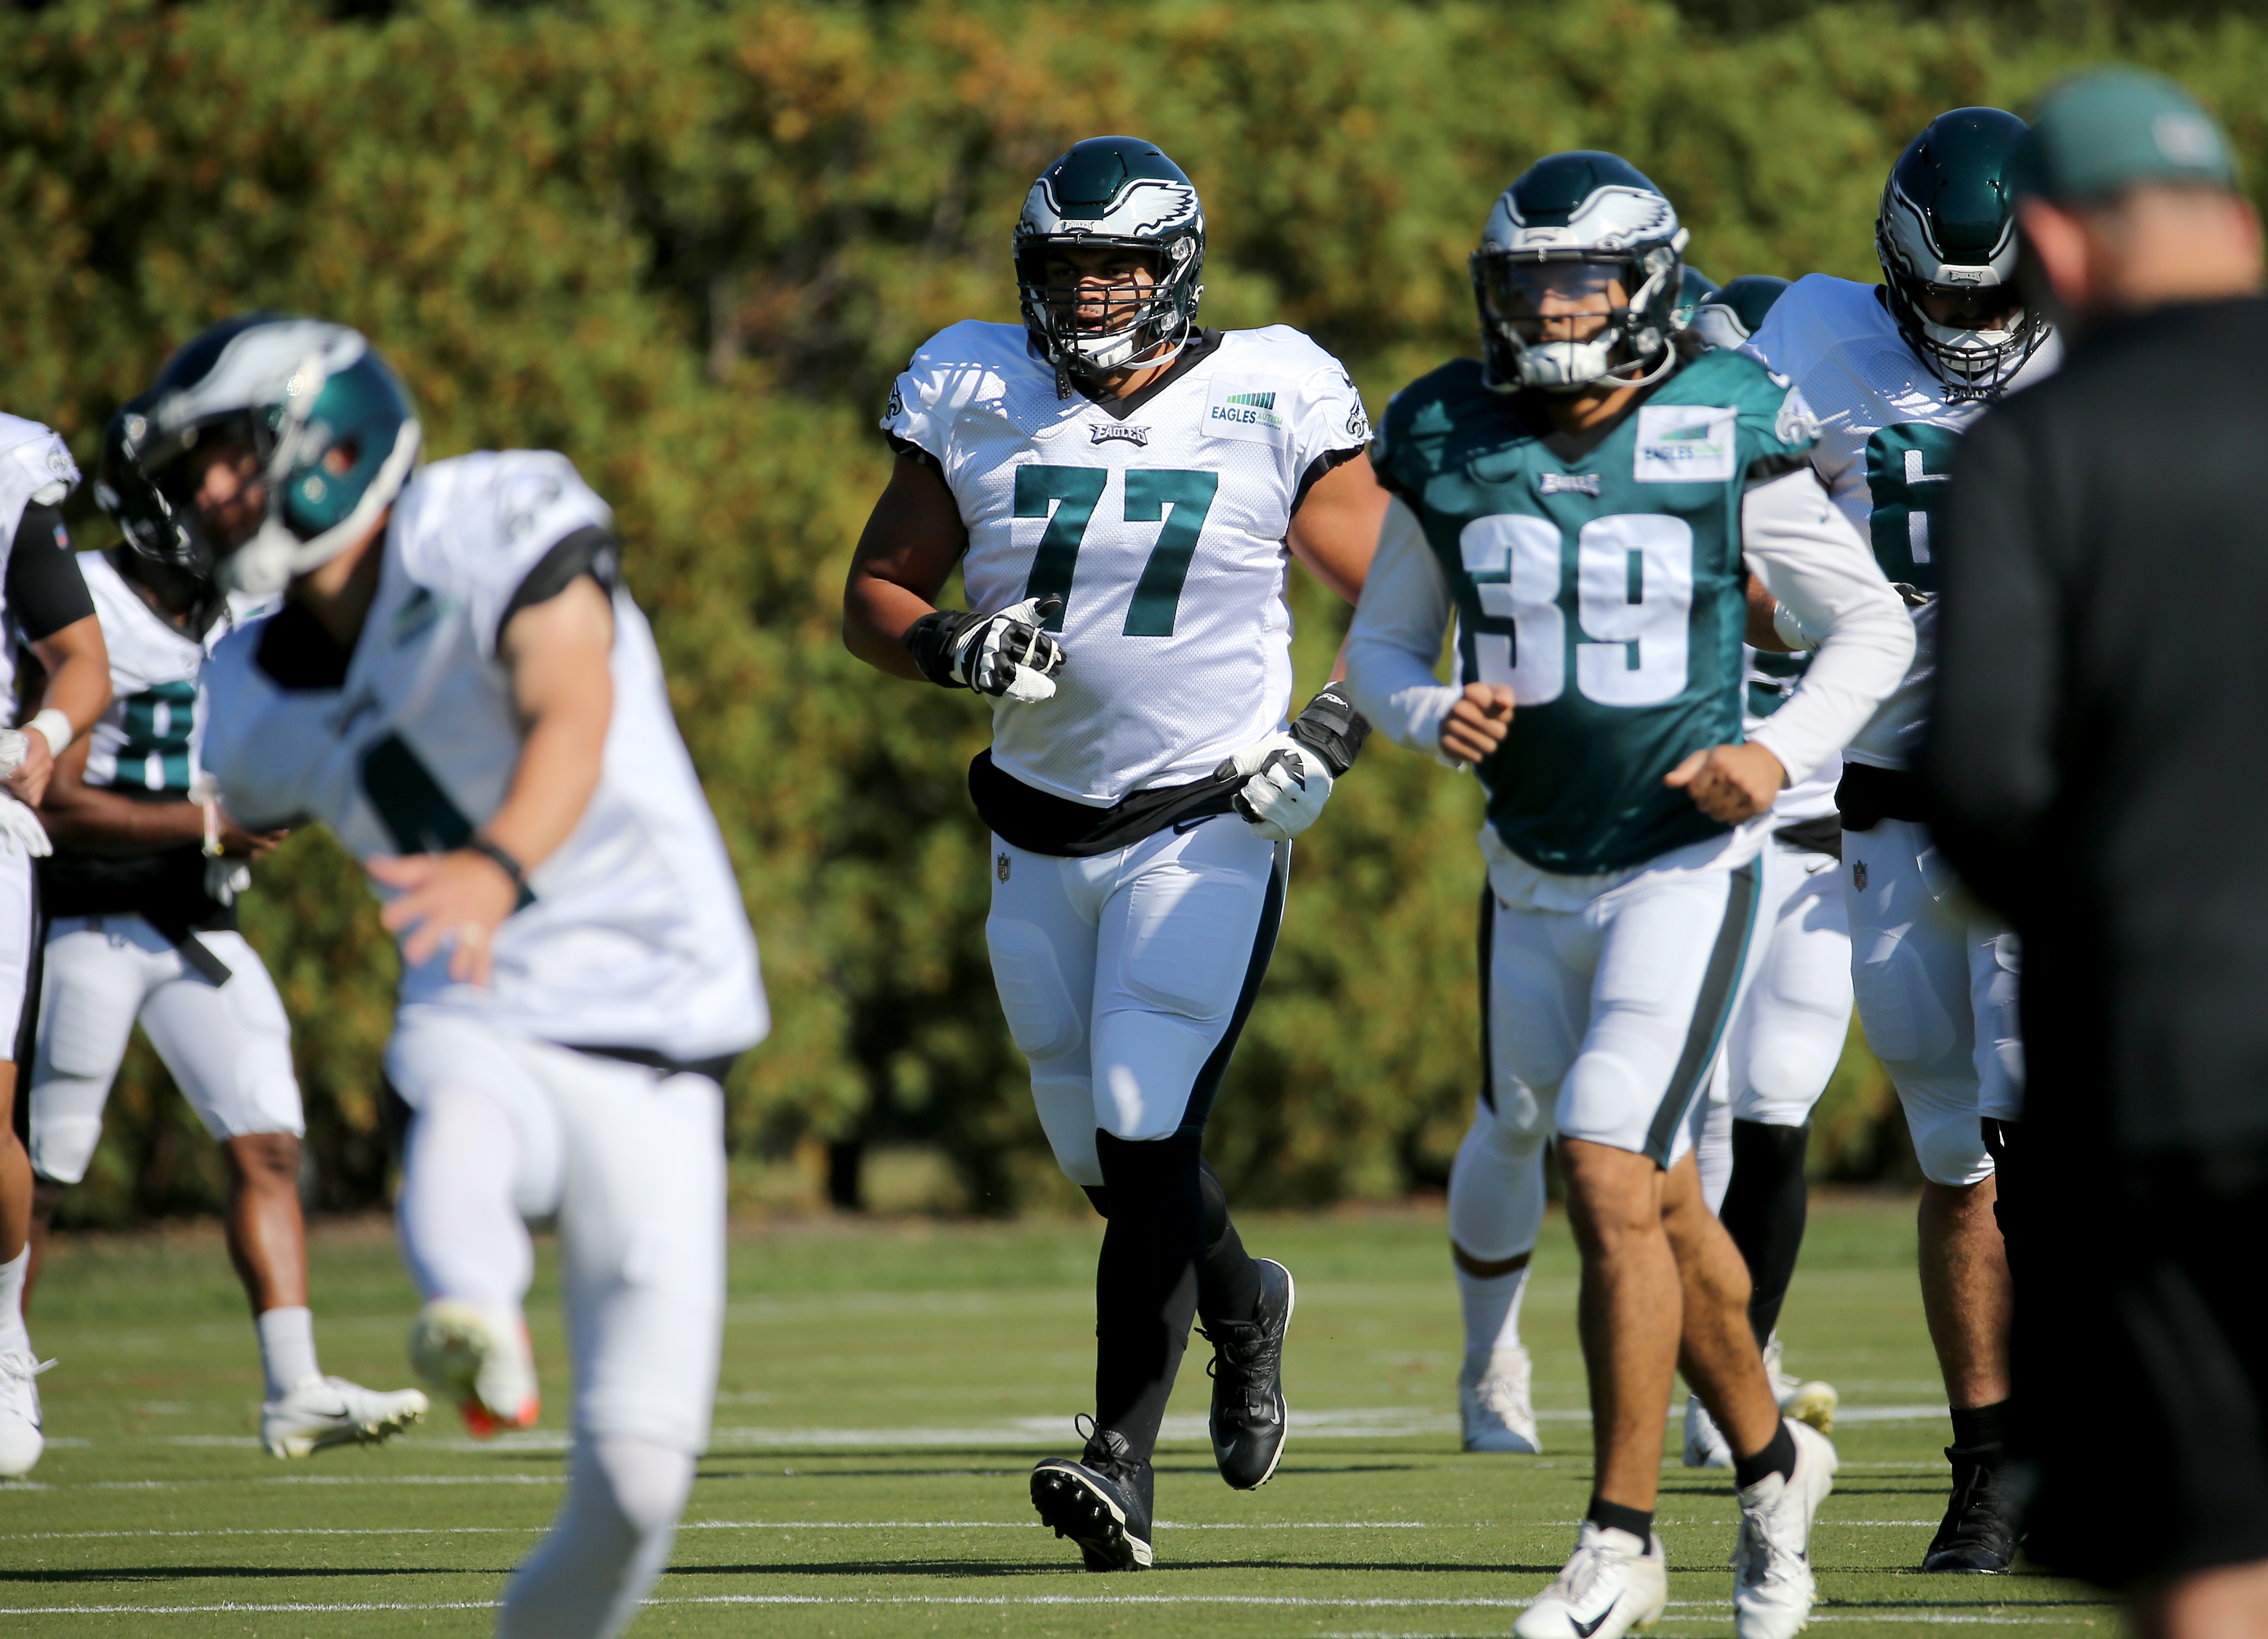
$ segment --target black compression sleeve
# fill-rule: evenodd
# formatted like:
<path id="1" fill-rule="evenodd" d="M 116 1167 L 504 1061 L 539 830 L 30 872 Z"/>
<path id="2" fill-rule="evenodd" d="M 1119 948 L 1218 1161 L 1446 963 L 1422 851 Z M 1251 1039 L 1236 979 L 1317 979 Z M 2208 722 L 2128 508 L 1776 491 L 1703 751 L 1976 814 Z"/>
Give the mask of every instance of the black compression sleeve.
<path id="1" fill-rule="evenodd" d="M 60 511 L 55 507 L 34 505 L 26 508 L 15 533 L 5 574 L 5 605 L 27 640 L 37 642 L 95 613 Z"/>
<path id="2" fill-rule="evenodd" d="M 504 629 L 521 609 L 551 600 L 578 577 L 588 573 L 610 594 L 618 578 L 618 546 L 610 530 L 593 525 L 579 529 L 558 540 L 526 576 L 498 620 L 496 637 L 500 644 Z"/>

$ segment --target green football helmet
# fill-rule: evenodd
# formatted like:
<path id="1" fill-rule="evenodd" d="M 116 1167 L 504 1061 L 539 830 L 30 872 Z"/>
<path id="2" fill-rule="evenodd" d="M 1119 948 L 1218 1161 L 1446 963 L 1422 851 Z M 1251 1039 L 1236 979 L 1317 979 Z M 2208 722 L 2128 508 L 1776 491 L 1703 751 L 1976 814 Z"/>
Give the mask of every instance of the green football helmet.
<path id="1" fill-rule="evenodd" d="M 1022 317 L 1035 347 L 1058 373 L 1058 392 L 1067 392 L 1069 376 L 1088 380 L 1169 361 L 1195 333 L 1204 251 L 1204 223 L 1197 192 L 1188 176 L 1154 144 L 1128 136 L 1107 136 L 1081 140 L 1049 165 L 1031 186 L 1012 242 Z M 1073 247 L 1127 249 L 1147 258 L 1154 283 L 1138 297 L 1105 298 L 1097 312 L 1081 316 L 1080 308 L 1096 304 L 1077 286 L 1049 283 L 1049 252 Z"/>
<path id="2" fill-rule="evenodd" d="M 122 407 L 105 430 L 94 494 L 136 552 L 254 596 L 276 592 L 361 538 L 399 494 L 418 459 L 422 430 L 401 383 L 357 331 L 325 320 L 261 312 L 230 320 L 206 329 L 168 360 L 151 388 Z M 220 538 L 199 510 L 196 488 L 202 471 L 190 453 L 218 444 L 239 447 L 252 456 L 262 517 L 258 527 L 234 540 Z"/>
<path id="3" fill-rule="evenodd" d="M 2014 290 L 2018 236 L 2007 180 L 2011 157 L 2028 128 L 2018 117 L 1999 109 L 1970 107 L 1939 115 L 1904 149 L 1887 180 L 1878 215 L 1876 246 L 1890 312 L 1910 347 L 1957 401 L 1995 397 L 2046 340 L 2051 327 Z M 1950 304 L 1951 323 L 1933 319 L 1923 305 L 1926 298 Z"/>
<path id="4" fill-rule="evenodd" d="M 1481 322 L 1484 381 L 1497 391 L 1580 392 L 1600 383 L 1617 386 L 1651 384 L 1675 367 L 1678 310 L 1685 297 L 1681 254 L 1689 237 L 1666 195 L 1627 161 L 1609 152 L 1575 151 L 1546 157 L 1517 178 L 1495 202 L 1469 264 Z M 1620 285 L 1624 305 L 1604 309 L 1605 327 L 1585 340 L 1543 340 L 1547 298 L 1594 301 L 1609 283 Z"/>
<path id="5" fill-rule="evenodd" d="M 1690 327 L 1699 307 L 1717 293 L 1720 287 L 1707 276 L 1689 263 L 1682 268 L 1680 298 L 1672 316 L 1674 324 L 1681 330 Z"/>
<path id="6" fill-rule="evenodd" d="M 1732 349 L 1740 348 L 1756 332 L 1772 305 L 1789 287 L 1789 281 L 1771 276 L 1751 275 L 1737 277 L 1705 298 L 1696 312 L 1692 326 L 1693 334 L 1707 347 Z"/>

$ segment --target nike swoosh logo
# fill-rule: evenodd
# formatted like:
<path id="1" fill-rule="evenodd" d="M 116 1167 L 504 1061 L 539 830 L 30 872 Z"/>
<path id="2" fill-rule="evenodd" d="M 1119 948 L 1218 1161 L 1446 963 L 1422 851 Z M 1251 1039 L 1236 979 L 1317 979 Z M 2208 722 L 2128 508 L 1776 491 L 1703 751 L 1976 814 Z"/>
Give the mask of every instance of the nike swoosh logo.
<path id="1" fill-rule="evenodd" d="M 1590 1639 L 1612 1613 L 1619 1602 L 1619 1594 L 1596 1618 L 1587 1622 L 1575 1621 L 1570 1613 L 1570 1624 L 1579 1639 Z"/>
<path id="2" fill-rule="evenodd" d="M 1171 828 L 1175 835 L 1183 834 L 1212 819 L 1221 817 L 1216 814 L 1208 814 L 1196 819 L 1175 822 Z"/>

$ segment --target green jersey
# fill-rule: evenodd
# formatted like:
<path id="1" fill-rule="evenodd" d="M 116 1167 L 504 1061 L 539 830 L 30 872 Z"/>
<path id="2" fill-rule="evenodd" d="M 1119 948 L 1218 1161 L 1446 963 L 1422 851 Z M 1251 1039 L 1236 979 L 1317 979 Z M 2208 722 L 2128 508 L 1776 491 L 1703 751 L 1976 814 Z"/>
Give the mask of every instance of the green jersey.
<path id="1" fill-rule="evenodd" d="M 1489 794 L 1488 820 L 1506 845 L 1528 863 L 1552 873 L 1588 874 L 1624 870 L 1726 831 L 1662 778 L 1693 751 L 1742 739 L 1746 573 L 1742 557 L 1741 502 L 1748 485 L 1805 466 L 1816 430 L 1800 395 L 1749 356 L 1717 350 L 1683 365 L 1654 387 L 1583 456 L 1563 461 L 1544 445 L 1550 427 L 1540 393 L 1500 394 L 1484 387 L 1478 362 L 1459 359 L 1418 380 L 1390 402 L 1373 456 L 1382 481 L 1415 511 L 1452 587 L 1458 617 L 1458 681 L 1509 684 L 1517 703 L 1506 740 L 1476 769 Z"/>

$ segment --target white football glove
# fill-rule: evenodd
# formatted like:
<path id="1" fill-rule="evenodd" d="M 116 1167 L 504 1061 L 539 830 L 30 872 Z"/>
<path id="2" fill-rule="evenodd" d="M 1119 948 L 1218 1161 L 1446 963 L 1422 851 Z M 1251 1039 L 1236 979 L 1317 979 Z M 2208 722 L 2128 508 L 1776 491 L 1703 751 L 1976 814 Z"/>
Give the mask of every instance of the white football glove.
<path id="1" fill-rule="evenodd" d="M 47 857 L 53 853 L 52 843 L 35 812 L 11 794 L 0 797 L 0 852 L 23 852 L 34 858 Z"/>
<path id="2" fill-rule="evenodd" d="M 12 729 L 0 729 L 0 778 L 4 778 L 21 765 L 28 752 L 28 741 L 26 731 Z"/>
<path id="3" fill-rule="evenodd" d="M 1055 674 L 1062 670 L 1066 658 L 1061 646 L 1042 627 L 1052 610 L 1042 610 L 1040 599 L 1030 599 L 972 622 L 959 636 L 953 650 L 953 675 L 977 693 L 1027 703 L 1043 702 L 1057 694 Z M 1047 599 L 1057 608 L 1060 599 Z"/>
<path id="4" fill-rule="evenodd" d="M 1233 773 L 1248 776 L 1234 798 L 1234 809 L 1257 836 L 1270 842 L 1289 841 L 1310 827 L 1322 813 L 1335 783 L 1321 753 L 1280 730 L 1240 750 L 1221 768 L 1220 777 Z"/>

